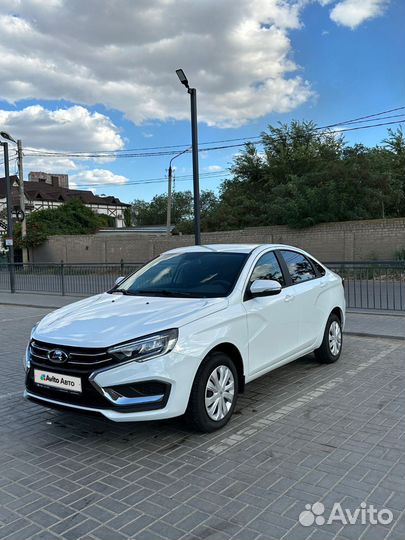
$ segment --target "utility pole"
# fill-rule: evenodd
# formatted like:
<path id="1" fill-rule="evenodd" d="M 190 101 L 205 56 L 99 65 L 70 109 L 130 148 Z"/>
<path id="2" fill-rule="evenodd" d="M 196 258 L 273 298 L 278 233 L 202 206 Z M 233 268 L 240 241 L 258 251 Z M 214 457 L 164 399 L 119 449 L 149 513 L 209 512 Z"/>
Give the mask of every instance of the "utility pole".
<path id="1" fill-rule="evenodd" d="M 5 172 L 6 192 L 7 216 L 7 231 L 6 246 L 8 250 L 9 273 L 10 277 L 10 289 L 12 293 L 15 293 L 15 279 L 14 256 L 13 233 L 12 208 L 12 190 L 9 171 L 9 163 L 8 142 L 0 142 L 0 144 L 3 148 L 4 156 L 4 166 Z"/>
<path id="2" fill-rule="evenodd" d="M 182 155 L 187 152 L 189 152 L 190 148 L 188 148 L 178 153 L 172 157 L 169 163 L 168 174 L 168 188 L 167 211 L 167 235 L 170 235 L 171 218 L 172 196 L 172 187 L 173 173 L 172 162 L 178 157 Z"/>
<path id="3" fill-rule="evenodd" d="M 19 194 L 20 208 L 22 212 L 23 218 L 21 222 L 21 233 L 23 243 L 26 236 L 26 229 L 25 206 L 24 181 L 23 162 L 23 157 L 22 142 L 19 138 L 17 141 L 17 159 L 18 167 L 19 189 Z M 26 247 L 22 247 L 22 256 L 24 264 L 28 263 L 28 252 Z"/>
<path id="4" fill-rule="evenodd" d="M 168 190 L 167 211 L 167 235 L 170 235 L 171 219 L 172 194 L 172 168 L 171 163 L 170 163 L 168 171 Z"/>

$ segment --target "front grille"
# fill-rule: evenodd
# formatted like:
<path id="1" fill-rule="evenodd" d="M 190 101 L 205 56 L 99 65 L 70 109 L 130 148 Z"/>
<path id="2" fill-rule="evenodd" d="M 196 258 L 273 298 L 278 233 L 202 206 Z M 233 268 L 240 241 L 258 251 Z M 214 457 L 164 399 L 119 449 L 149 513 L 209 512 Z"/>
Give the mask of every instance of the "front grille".
<path id="1" fill-rule="evenodd" d="M 114 359 L 108 354 L 106 349 L 96 348 L 80 348 L 46 343 L 33 339 L 30 344 L 30 368 L 26 377 L 26 387 L 28 391 L 38 396 L 64 403 L 98 409 L 103 408 L 131 412 L 163 408 L 167 402 L 170 391 L 170 385 L 165 384 L 154 381 L 145 381 L 141 383 L 132 383 L 125 389 L 118 384 L 117 388 L 123 389 L 123 395 L 129 392 L 129 395 L 149 395 L 157 390 L 165 395 L 163 399 L 157 403 L 133 405 L 118 405 L 113 403 L 100 393 L 89 381 L 89 376 L 96 370 L 112 366 L 119 365 L 119 361 Z M 34 369 L 44 369 L 51 373 L 80 377 L 82 382 L 82 393 L 76 393 L 66 390 L 52 388 L 35 384 L 34 379 Z M 68 356 L 67 362 L 59 363 L 52 362 L 48 357 L 48 352 L 57 349 L 66 352 Z"/>
<path id="2" fill-rule="evenodd" d="M 88 348 L 51 344 L 37 340 L 32 340 L 30 344 L 30 361 L 31 367 L 27 375 L 26 384 L 28 390 L 40 396 L 50 399 L 67 402 L 77 405 L 98 408 L 110 408 L 108 400 L 97 391 L 89 381 L 89 377 L 95 370 L 120 364 L 119 362 L 111 357 L 105 348 Z M 43 369 L 51 373 L 55 373 L 80 377 L 82 381 L 82 394 L 77 394 L 63 390 L 38 385 L 34 383 L 34 368 L 39 369 Z M 48 358 L 48 353 L 54 350 L 60 350 L 68 354 L 67 361 L 61 363 L 55 363 Z"/>
<path id="3" fill-rule="evenodd" d="M 30 344 L 30 360 L 39 367 L 43 367 L 57 369 L 60 367 L 70 367 L 76 370 L 83 371 L 94 370 L 112 365 L 119 362 L 109 355 L 106 349 L 98 348 L 81 348 L 61 345 L 49 344 L 36 340 L 32 340 Z M 62 363 L 57 363 L 50 360 L 48 354 L 54 350 L 60 350 L 64 352 L 68 355 L 66 361 Z"/>
<path id="4" fill-rule="evenodd" d="M 82 393 L 75 393 L 67 390 L 38 385 L 34 381 L 34 368 L 43 368 L 35 362 L 31 362 L 31 366 L 26 377 L 26 389 L 36 395 L 49 399 L 61 402 L 69 403 L 73 405 L 95 408 L 113 408 L 108 400 L 100 394 L 88 380 L 91 371 L 85 372 L 67 368 L 66 363 L 64 367 L 53 367 L 51 371 L 47 369 L 48 372 L 63 375 L 80 376 L 82 383 Z"/>

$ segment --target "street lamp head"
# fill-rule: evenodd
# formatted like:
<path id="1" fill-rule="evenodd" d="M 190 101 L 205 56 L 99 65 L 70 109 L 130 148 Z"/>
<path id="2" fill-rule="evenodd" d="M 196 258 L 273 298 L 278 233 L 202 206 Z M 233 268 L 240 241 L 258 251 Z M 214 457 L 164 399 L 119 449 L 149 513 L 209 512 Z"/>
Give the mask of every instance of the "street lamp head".
<path id="1" fill-rule="evenodd" d="M 178 69 L 177 68 L 176 73 L 181 83 L 188 89 L 189 89 L 189 85 L 188 80 L 183 70 L 182 69 Z"/>
<path id="2" fill-rule="evenodd" d="M 0 136 L 5 139 L 10 141 L 16 143 L 15 139 L 9 134 L 6 132 L 2 131 L 1 133 L 0 131 Z"/>

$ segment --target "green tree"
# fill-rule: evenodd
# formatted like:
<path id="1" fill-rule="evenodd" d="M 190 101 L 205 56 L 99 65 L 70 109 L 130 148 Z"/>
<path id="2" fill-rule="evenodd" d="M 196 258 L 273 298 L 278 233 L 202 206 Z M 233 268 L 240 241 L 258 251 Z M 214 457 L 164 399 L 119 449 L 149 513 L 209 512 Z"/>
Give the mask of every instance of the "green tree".
<path id="1" fill-rule="evenodd" d="M 405 138 L 402 126 L 401 126 L 396 129 L 388 129 L 388 135 L 383 141 L 383 146 L 389 155 L 390 165 L 390 172 L 393 178 L 393 180 L 399 184 L 401 191 L 401 196 L 399 200 L 397 200 L 397 214 L 403 216 L 405 215 Z"/>
<path id="2" fill-rule="evenodd" d="M 402 128 L 390 130 L 381 145 L 370 148 L 360 144 L 348 145 L 342 135 L 318 129 L 314 122 L 293 122 L 270 127 L 262 134 L 260 152 L 255 144 L 246 144 L 243 150 L 236 156 L 230 169 L 230 177 L 221 184 L 218 197 L 213 191 L 202 191 L 201 196 L 201 223 L 203 231 L 223 230 L 277 224 L 295 227 L 306 227 L 323 222 L 405 216 L 405 138 Z M 149 202 L 139 200 L 132 203 L 138 225 L 162 225 L 166 223 L 167 195 L 157 195 Z M 180 232 L 193 233 L 193 197 L 190 191 L 173 193 L 172 221 Z"/>
<path id="3" fill-rule="evenodd" d="M 129 206 L 124 209 L 124 223 L 126 227 L 131 227 L 132 223 L 132 219 L 131 206 L 130 208 Z"/>
<path id="4" fill-rule="evenodd" d="M 132 204 L 137 225 L 165 225 L 167 217 L 167 203 L 168 199 L 166 194 L 156 196 L 149 202 L 141 200 L 135 200 Z M 184 233 L 188 233 L 193 231 L 193 217 L 194 213 L 193 206 L 193 196 L 190 190 L 181 192 L 174 192 L 172 195 L 172 212 L 171 210 L 172 222 L 178 231 Z M 203 230 L 208 230 L 211 225 L 210 219 L 218 202 L 215 194 L 211 191 L 201 191 L 201 221 Z"/>
<path id="5" fill-rule="evenodd" d="M 404 140 L 402 132 L 390 132 L 384 147 L 368 148 L 362 145 L 347 146 L 342 136 L 320 130 L 311 122 L 293 122 L 288 125 L 269 126 L 268 132 L 262 134 L 263 151 L 259 153 L 254 145 L 248 144 L 240 155 L 236 156 L 231 171 L 234 179 L 223 182 L 216 214 L 221 217 L 217 224 L 222 229 L 275 224 L 285 224 L 295 227 L 305 227 L 322 222 L 397 216 L 404 215 Z"/>
<path id="6" fill-rule="evenodd" d="M 167 214 L 167 194 L 155 195 L 150 202 L 139 200 L 134 201 L 133 204 L 137 225 L 161 225 L 166 224 Z M 172 195 L 172 223 L 177 224 L 180 222 L 190 219 L 192 215 L 192 195 L 189 190 L 184 192 L 174 192 Z"/>
<path id="7" fill-rule="evenodd" d="M 98 228 L 109 224 L 108 216 L 96 215 L 91 209 L 86 206 L 78 199 L 73 199 L 68 202 L 54 209 L 39 210 L 32 213 L 27 216 L 27 235 L 24 242 L 24 247 L 34 247 L 39 245 L 45 241 L 50 235 L 67 234 L 94 234 Z M 21 239 L 21 226 L 18 222 L 14 229 L 14 236 L 17 247 L 23 247 Z"/>

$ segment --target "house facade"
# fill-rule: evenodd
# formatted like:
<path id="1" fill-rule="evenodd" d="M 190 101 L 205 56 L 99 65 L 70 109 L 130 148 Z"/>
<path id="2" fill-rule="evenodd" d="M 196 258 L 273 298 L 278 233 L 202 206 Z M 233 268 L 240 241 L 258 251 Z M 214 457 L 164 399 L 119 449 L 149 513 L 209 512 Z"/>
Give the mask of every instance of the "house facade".
<path id="1" fill-rule="evenodd" d="M 24 181 L 25 211 L 26 215 L 39 210 L 56 208 L 72 199 L 79 199 L 89 208 L 97 214 L 103 214 L 113 218 L 115 228 L 121 228 L 125 227 L 124 214 L 125 209 L 131 205 L 124 203 L 114 196 L 99 196 L 90 191 L 87 191 L 67 188 L 45 182 L 33 181 Z M 18 187 L 18 176 L 11 176 L 12 188 L 13 211 L 20 209 Z M 6 187 L 5 178 L 0 178 L 0 216 L 6 209 Z"/>

